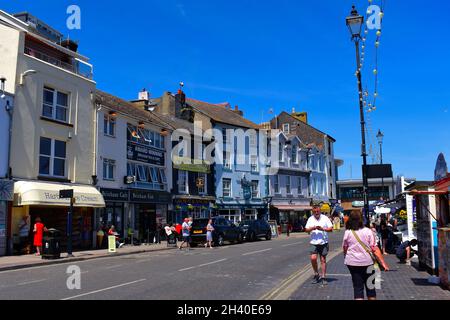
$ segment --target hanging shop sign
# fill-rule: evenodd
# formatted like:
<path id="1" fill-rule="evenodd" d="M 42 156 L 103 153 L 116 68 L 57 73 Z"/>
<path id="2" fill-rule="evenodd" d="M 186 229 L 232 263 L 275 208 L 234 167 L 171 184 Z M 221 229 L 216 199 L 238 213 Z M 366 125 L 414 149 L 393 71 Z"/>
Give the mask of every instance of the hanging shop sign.
<path id="1" fill-rule="evenodd" d="M 129 142 L 128 141 L 127 148 L 127 159 L 130 160 L 161 166 L 165 166 L 165 155 L 164 151 L 155 148 L 139 145 Z"/>

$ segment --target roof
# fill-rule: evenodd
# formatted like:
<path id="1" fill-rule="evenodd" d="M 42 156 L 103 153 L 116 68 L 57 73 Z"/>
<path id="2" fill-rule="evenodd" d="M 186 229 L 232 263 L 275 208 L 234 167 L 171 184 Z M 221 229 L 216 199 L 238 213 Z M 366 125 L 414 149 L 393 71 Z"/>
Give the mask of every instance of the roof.
<path id="1" fill-rule="evenodd" d="M 229 104 L 228 103 L 214 104 L 209 103 L 189 98 L 188 97 L 185 101 L 197 111 L 204 114 L 211 119 L 216 122 L 233 125 L 238 127 L 254 129 L 260 129 L 259 125 L 256 124 L 246 119 L 233 110 L 228 108 Z"/>
<path id="2" fill-rule="evenodd" d="M 170 121 L 166 121 L 163 117 L 159 115 L 157 116 L 147 111 L 145 111 L 135 106 L 131 103 L 118 97 L 112 95 L 108 93 L 98 90 L 96 90 L 95 95 L 95 101 L 106 107 L 123 114 L 126 115 L 147 121 L 157 126 L 164 128 L 168 128 L 173 129 L 171 125 Z"/>

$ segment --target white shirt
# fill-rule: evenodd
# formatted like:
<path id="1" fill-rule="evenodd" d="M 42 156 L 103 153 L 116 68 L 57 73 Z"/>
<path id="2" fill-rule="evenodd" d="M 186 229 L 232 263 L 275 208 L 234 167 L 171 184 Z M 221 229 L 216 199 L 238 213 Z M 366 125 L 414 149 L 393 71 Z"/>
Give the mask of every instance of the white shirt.
<path id="1" fill-rule="evenodd" d="M 318 221 L 314 216 L 314 215 L 309 218 L 306 225 L 306 229 L 312 228 L 318 226 L 322 227 L 324 229 L 328 229 L 333 227 L 332 223 L 328 217 L 322 214 L 321 215 Z M 311 242 L 309 242 L 313 245 L 323 245 L 328 243 L 328 232 L 317 230 L 313 230 L 311 233 Z"/>

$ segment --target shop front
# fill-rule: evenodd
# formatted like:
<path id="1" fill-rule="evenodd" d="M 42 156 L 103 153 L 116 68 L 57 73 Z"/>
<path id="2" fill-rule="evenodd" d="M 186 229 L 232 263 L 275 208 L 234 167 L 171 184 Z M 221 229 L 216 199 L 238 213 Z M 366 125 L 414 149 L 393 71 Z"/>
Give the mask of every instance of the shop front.
<path id="1" fill-rule="evenodd" d="M 290 230 L 295 232 L 297 231 L 301 231 L 306 224 L 307 219 L 310 217 L 312 208 L 309 199 L 306 199 L 303 201 L 297 199 L 295 200 L 289 200 L 278 200 L 273 202 L 270 208 L 270 216 L 271 220 L 276 220 L 278 225 L 284 225 L 286 224 L 290 226 Z"/>
<path id="2" fill-rule="evenodd" d="M 105 201 L 105 208 L 99 209 L 97 221 L 97 229 L 102 228 L 104 231 L 114 225 L 116 230 L 121 236 L 126 237 L 129 223 L 129 219 L 127 214 L 129 205 L 128 206 L 129 198 L 129 190 L 120 189 L 116 189 L 100 188 L 100 191 Z M 104 246 L 104 242 L 103 244 L 97 246 Z"/>
<path id="3" fill-rule="evenodd" d="M 168 222 L 168 207 L 171 201 L 171 193 L 165 192 L 138 190 L 130 190 L 130 198 L 129 203 L 132 214 L 130 226 L 133 226 L 132 230 L 133 237 L 141 243 L 153 243 L 158 229 L 158 225 L 162 226 Z"/>
<path id="4" fill-rule="evenodd" d="M 217 205 L 217 215 L 225 218 L 237 224 L 244 220 L 254 220 L 266 218 L 267 214 L 267 205 L 263 204 L 247 204 L 243 203 L 229 204 L 224 204 L 221 199 Z"/>
<path id="5" fill-rule="evenodd" d="M 61 246 L 64 251 L 67 245 L 67 221 L 68 211 L 70 203 L 70 199 L 59 199 L 59 192 L 62 190 L 73 189 L 75 201 L 73 215 L 73 234 L 72 241 L 74 250 L 85 250 L 93 248 L 94 244 L 94 212 L 95 208 L 105 208 L 105 203 L 103 197 L 97 189 L 91 186 L 46 183 L 30 181 L 19 181 L 14 183 L 14 201 L 12 211 L 12 225 L 14 249 L 14 254 L 22 254 L 31 252 L 32 248 L 32 228 L 38 216 L 48 229 L 53 228 L 58 230 L 62 233 Z M 30 230 L 28 239 L 24 241 L 19 239 L 19 226 L 24 217 L 29 217 L 29 223 Z"/>
<path id="6" fill-rule="evenodd" d="M 205 196 L 206 197 L 186 196 L 174 196 L 173 202 L 174 210 L 170 223 L 182 223 L 183 219 L 187 217 L 191 217 L 194 219 L 204 219 L 212 217 L 213 215 L 215 203 L 215 197 Z"/>

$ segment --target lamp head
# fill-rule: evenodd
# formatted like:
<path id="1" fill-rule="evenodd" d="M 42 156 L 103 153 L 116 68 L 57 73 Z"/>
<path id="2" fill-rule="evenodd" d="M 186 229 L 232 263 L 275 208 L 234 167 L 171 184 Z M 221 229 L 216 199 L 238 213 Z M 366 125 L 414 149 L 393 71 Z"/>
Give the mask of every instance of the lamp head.
<path id="1" fill-rule="evenodd" d="M 378 141 L 381 145 L 383 142 L 384 134 L 380 131 L 382 130 L 379 130 L 377 136 L 376 136 L 378 140 Z"/>
<path id="2" fill-rule="evenodd" d="M 360 39 L 361 37 L 361 32 L 362 26 L 364 22 L 364 17 L 358 14 L 358 13 L 355 6 L 352 6 L 352 10 L 350 16 L 346 18 L 346 24 L 352 36 L 352 40 L 355 39 Z"/>

